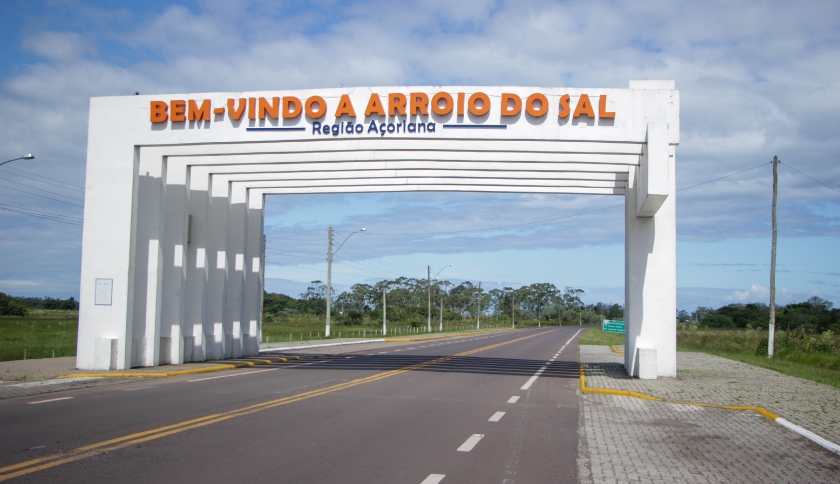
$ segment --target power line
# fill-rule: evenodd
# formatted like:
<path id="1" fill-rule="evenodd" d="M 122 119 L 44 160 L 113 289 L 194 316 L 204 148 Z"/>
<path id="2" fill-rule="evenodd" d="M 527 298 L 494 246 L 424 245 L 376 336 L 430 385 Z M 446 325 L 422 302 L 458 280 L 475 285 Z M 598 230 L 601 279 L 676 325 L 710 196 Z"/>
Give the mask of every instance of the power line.
<path id="1" fill-rule="evenodd" d="M 392 233 L 378 232 L 370 231 L 370 235 L 439 235 L 465 233 L 469 233 L 518 227 L 557 221 L 604 211 L 624 206 L 624 204 L 621 204 L 565 216 L 546 219 L 530 222 L 500 226 L 454 231 L 428 232 L 410 232 Z M 754 167 L 707 181 L 702 183 L 678 189 L 676 191 L 682 191 L 697 187 L 750 171 L 765 165 L 769 163 L 763 163 Z"/>
<path id="2" fill-rule="evenodd" d="M 25 193 L 29 194 L 43 198 L 52 200 L 56 201 L 81 208 L 83 208 L 83 205 L 78 205 L 73 203 L 42 195 L 24 190 L 12 187 L 7 186 L 0 184 L 0 187 Z"/>
<path id="3" fill-rule="evenodd" d="M 84 188 L 81 188 L 67 184 L 67 186 L 64 186 L 58 183 L 54 183 L 49 181 L 40 180 L 34 177 L 19 174 L 15 173 L 7 173 L 11 175 L 29 179 L 33 180 L 39 183 L 42 183 L 58 187 L 64 189 L 78 191 L 84 193 Z"/>
<path id="4" fill-rule="evenodd" d="M 0 178 L 0 180 L 25 186 L 26 187 L 41 191 L 47 193 L 66 198 L 70 199 L 75 201 L 84 202 L 84 200 L 61 194 L 53 191 L 47 190 L 18 181 Z"/>
<path id="5" fill-rule="evenodd" d="M 764 166 L 771 163 L 770 162 L 766 162 L 761 164 L 745 170 L 730 174 L 714 179 L 710 180 L 694 185 L 678 189 L 676 191 L 682 191 L 686 190 L 707 184 L 715 182 L 720 180 L 747 172 Z"/>
<path id="6" fill-rule="evenodd" d="M 786 164 L 782 165 L 789 168 L 790 168 L 800 174 L 832 190 L 840 193 L 840 190 L 839 190 L 824 183 L 802 172 L 790 165 Z M 778 163 L 782 164 L 782 161 Z"/>
<path id="7" fill-rule="evenodd" d="M 77 226 L 83 226 L 83 222 L 74 220 L 68 218 L 63 218 L 64 216 L 56 214 L 49 214 L 48 212 L 32 211 L 19 207 L 0 205 L 0 210 L 23 215 L 54 221 Z"/>
<path id="8" fill-rule="evenodd" d="M 60 180 L 55 179 L 38 174 L 18 169 L 20 168 L 4 167 L 2 168 L 11 172 L 18 172 L 25 173 L 28 175 L 41 178 L 63 184 L 78 190 L 84 191 L 84 187 L 82 187 L 64 182 Z M 17 175 L 20 176 L 25 176 L 23 175 Z"/>

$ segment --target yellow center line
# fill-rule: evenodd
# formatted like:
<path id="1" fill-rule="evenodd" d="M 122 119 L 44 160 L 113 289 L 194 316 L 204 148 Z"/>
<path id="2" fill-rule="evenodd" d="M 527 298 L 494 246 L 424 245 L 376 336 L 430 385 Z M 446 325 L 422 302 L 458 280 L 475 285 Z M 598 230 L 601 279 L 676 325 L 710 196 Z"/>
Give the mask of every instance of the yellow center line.
<path id="1" fill-rule="evenodd" d="M 457 357 L 467 356 L 479 352 L 531 338 L 544 333 L 536 333 L 531 335 L 511 340 L 416 364 L 375 374 L 370 376 L 253 405 L 225 412 L 202 417 L 89 445 L 68 452 L 31 460 L 0 468 L 0 482 L 9 479 L 118 449 L 216 423 L 268 409 L 300 401 L 383 379 L 417 369 L 447 361 Z"/>

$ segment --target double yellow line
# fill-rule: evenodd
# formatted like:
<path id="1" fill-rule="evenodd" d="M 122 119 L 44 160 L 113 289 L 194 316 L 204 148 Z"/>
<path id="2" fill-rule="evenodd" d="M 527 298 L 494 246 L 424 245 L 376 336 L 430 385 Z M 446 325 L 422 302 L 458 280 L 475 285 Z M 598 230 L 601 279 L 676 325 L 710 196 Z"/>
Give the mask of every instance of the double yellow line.
<path id="1" fill-rule="evenodd" d="M 380 380 L 410 371 L 448 361 L 454 358 L 465 356 L 527 339 L 544 333 L 536 333 L 531 335 L 467 351 L 453 355 L 411 365 L 362 378 L 286 397 L 248 406 L 238 409 L 202 417 L 85 446 L 68 452 L 31 460 L 0 468 L 0 481 L 3 481 L 97 455 L 201 427 L 225 421 L 234 418 L 308 399 Z"/>

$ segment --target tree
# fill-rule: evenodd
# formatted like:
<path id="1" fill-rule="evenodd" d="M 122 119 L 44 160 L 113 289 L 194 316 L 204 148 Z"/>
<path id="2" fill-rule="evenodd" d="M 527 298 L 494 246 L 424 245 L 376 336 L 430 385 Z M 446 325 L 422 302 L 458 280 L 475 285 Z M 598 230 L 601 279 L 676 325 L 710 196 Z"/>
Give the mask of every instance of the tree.
<path id="1" fill-rule="evenodd" d="M 532 308 L 533 312 L 535 312 L 539 324 L 542 310 L 556 297 L 558 290 L 554 284 L 548 283 L 535 283 L 522 288 L 525 293 L 524 303 Z"/>
<path id="2" fill-rule="evenodd" d="M 15 299 L 9 296 L 4 293 L 0 292 L 0 315 L 26 316 L 27 311 L 26 307 Z"/>
<path id="3" fill-rule="evenodd" d="M 321 280 L 316 280 L 311 282 L 312 285 L 308 287 L 306 291 L 300 294 L 300 298 L 305 301 L 307 306 L 310 311 L 320 315 L 326 313 L 326 286 Z"/>

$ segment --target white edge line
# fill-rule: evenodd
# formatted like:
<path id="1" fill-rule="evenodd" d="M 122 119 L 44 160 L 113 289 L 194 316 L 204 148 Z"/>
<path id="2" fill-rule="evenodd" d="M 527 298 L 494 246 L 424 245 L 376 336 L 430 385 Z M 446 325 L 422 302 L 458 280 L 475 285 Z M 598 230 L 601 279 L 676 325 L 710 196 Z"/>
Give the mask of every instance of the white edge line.
<path id="1" fill-rule="evenodd" d="M 805 437 L 824 448 L 840 455 L 840 446 L 821 437 L 780 417 L 775 420 L 775 422 Z"/>
<path id="2" fill-rule="evenodd" d="M 64 400 L 76 398 L 74 397 L 59 397 L 61 398 L 56 398 L 45 400 L 34 401 L 30 402 L 26 402 L 25 404 L 38 404 L 51 402 Z"/>
<path id="3" fill-rule="evenodd" d="M 446 475 L 440 474 L 430 474 L 427 478 L 422 481 L 421 484 L 436 484 L 440 483 L 445 476 Z"/>
<path id="4" fill-rule="evenodd" d="M 187 380 L 186 383 L 202 381 L 215 379 L 222 378 L 238 376 L 247 375 L 269 371 L 273 371 L 279 368 L 271 368 L 267 369 L 252 371 L 247 371 L 231 374 L 204 378 L 191 380 Z"/>
<path id="5" fill-rule="evenodd" d="M 386 340 L 382 339 L 370 339 L 372 340 L 359 341 L 336 343 L 321 344 L 300 346 L 284 347 L 261 349 L 258 351 L 261 353 L 287 350 L 302 349 L 337 346 L 357 344 L 361 344 L 383 342 Z"/>

